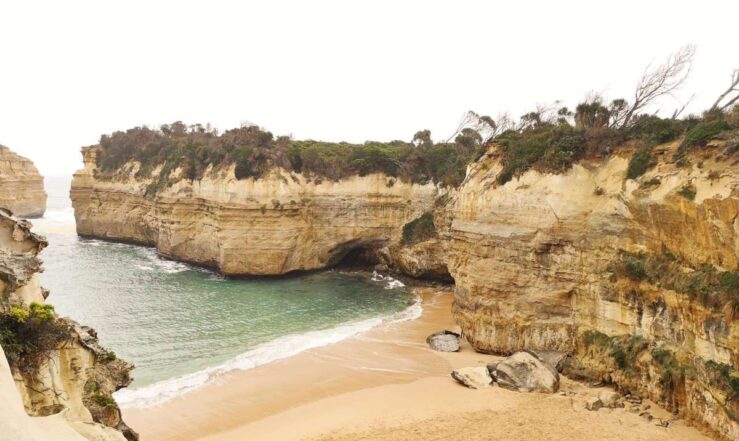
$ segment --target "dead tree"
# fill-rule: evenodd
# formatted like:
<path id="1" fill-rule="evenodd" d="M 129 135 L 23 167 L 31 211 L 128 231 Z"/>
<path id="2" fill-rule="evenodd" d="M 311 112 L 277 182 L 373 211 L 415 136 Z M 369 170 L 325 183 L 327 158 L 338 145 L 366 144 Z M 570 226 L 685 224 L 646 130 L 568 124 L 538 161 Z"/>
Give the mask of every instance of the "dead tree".
<path id="1" fill-rule="evenodd" d="M 660 97 L 671 94 L 682 86 L 689 74 L 693 57 L 695 52 L 695 47 L 691 45 L 683 47 L 673 54 L 669 56 L 665 63 L 651 70 L 648 65 L 637 85 L 634 95 L 634 99 L 631 106 L 625 114 L 621 123 L 620 128 L 627 127 L 636 113 L 640 111 Z"/>
<path id="2" fill-rule="evenodd" d="M 739 100 L 739 69 L 736 69 L 732 75 L 732 80 L 731 84 L 728 89 L 721 94 L 712 106 L 709 111 L 722 111 L 728 108 Z M 734 92 L 736 94 L 731 96 Z"/>
<path id="3" fill-rule="evenodd" d="M 500 133 L 501 129 L 506 130 L 509 128 L 510 121 L 507 115 L 502 115 L 500 124 L 488 116 L 481 116 L 472 111 L 467 111 L 461 119 L 456 130 L 446 141 L 448 144 L 467 129 L 472 129 L 480 135 L 483 143 Z"/>

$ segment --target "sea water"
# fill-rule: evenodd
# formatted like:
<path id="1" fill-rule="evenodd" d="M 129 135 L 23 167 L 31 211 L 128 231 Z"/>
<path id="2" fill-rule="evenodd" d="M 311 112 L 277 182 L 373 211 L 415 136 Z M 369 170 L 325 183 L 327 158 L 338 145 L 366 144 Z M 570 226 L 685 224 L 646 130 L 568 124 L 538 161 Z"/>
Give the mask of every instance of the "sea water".
<path id="1" fill-rule="evenodd" d="M 118 356 L 136 365 L 131 386 L 116 393 L 116 398 L 123 407 L 143 407 L 160 403 L 198 387 L 229 371 L 248 369 L 299 353 L 305 350 L 339 341 L 368 330 L 385 322 L 411 319 L 420 315 L 420 306 L 399 281 L 378 274 L 327 271 L 292 277 L 247 279 L 227 279 L 214 272 L 159 257 L 153 248 L 80 238 L 73 231 L 74 216 L 68 196 L 69 179 L 48 178 L 46 185 L 49 198 L 47 214 L 41 219 L 32 221 L 49 240 L 49 246 L 41 255 L 44 262 L 43 285 L 51 291 L 48 301 L 55 305 L 57 312 L 96 329 L 102 344 Z"/>

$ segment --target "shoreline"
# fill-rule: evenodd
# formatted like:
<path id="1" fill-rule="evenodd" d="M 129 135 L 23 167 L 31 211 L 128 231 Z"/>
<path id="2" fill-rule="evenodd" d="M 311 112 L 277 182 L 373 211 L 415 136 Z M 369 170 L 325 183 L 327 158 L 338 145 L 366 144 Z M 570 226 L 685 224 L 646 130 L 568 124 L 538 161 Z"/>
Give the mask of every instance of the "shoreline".
<path id="1" fill-rule="evenodd" d="M 698 441 L 711 439 L 678 420 L 669 428 L 663 428 L 623 409 L 609 409 L 593 412 L 584 409 L 585 400 L 601 391 L 562 377 L 562 392 L 551 395 L 517 393 L 494 387 L 477 391 L 458 385 L 450 376 L 451 369 L 468 366 L 483 366 L 502 357 L 476 353 L 463 340 L 461 352 L 441 353 L 430 350 L 425 343 L 426 336 L 441 329 L 458 330 L 451 315 L 452 293 L 447 289 L 434 287 L 410 288 L 422 298 L 422 316 L 414 320 L 384 324 L 344 340 L 316 348 L 248 370 L 228 372 L 208 384 L 156 406 L 142 409 L 123 408 L 123 418 L 141 434 L 142 441 L 189 440 L 225 441 L 248 440 L 356 440 L 496 439 L 497 435 L 509 440 L 621 440 L 626 430 L 633 440 Z M 668 419 L 669 413 L 652 404 L 653 416 Z M 594 424 L 599 426 L 598 434 L 591 431 Z"/>

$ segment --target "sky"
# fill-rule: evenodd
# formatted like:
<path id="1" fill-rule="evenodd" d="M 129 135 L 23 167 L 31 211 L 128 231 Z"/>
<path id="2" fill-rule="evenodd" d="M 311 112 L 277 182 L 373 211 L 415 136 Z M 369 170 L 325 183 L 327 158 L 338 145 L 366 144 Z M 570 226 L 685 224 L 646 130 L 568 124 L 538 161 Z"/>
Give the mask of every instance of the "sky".
<path id="1" fill-rule="evenodd" d="M 592 90 L 611 98 L 629 96 L 646 65 L 659 62 L 685 44 L 696 44 L 697 50 L 689 80 L 675 98 L 667 98 L 653 109 L 669 115 L 681 100 L 695 94 L 688 111 L 698 112 L 708 107 L 729 82 L 731 71 L 739 67 L 739 46 L 736 33 L 739 1 L 460 1 L 319 1 L 164 1 L 0 0 L 0 143 L 33 160 L 44 176 L 68 175 L 81 166 L 80 147 L 96 143 L 100 135 L 141 125 L 155 126 L 174 121 L 209 123 L 224 130 L 251 121 L 279 135 L 335 141 L 410 140 L 417 130 L 430 129 L 435 140 L 451 136 L 465 110 L 493 115 L 506 111 L 517 117 L 539 105 L 561 100 L 572 108 Z"/>

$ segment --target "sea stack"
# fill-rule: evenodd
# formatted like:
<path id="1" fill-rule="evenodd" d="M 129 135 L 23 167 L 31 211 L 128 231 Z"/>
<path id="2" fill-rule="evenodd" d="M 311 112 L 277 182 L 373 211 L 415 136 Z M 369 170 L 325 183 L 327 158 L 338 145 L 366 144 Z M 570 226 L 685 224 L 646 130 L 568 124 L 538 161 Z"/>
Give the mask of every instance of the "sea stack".
<path id="1" fill-rule="evenodd" d="M 15 216 L 26 218 L 35 218 L 43 216 L 46 208 L 47 195 L 44 189 L 43 177 L 39 173 L 33 162 L 26 158 L 18 155 L 5 146 L 0 145 L 0 208 L 5 208 L 11 211 Z"/>

